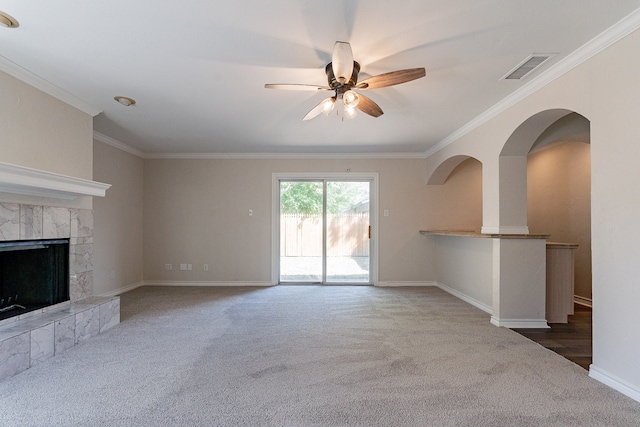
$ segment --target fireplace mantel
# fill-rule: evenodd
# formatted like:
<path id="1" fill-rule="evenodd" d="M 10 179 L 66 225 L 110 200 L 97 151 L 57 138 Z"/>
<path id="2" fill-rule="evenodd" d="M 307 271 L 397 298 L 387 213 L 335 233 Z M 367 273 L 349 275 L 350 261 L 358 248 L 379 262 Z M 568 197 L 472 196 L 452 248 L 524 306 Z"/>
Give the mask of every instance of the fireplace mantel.
<path id="1" fill-rule="evenodd" d="M 82 196 L 91 196 L 104 197 L 111 185 L 94 181 L 29 168 L 0 162 L 0 192 L 15 194 L 72 200 Z"/>

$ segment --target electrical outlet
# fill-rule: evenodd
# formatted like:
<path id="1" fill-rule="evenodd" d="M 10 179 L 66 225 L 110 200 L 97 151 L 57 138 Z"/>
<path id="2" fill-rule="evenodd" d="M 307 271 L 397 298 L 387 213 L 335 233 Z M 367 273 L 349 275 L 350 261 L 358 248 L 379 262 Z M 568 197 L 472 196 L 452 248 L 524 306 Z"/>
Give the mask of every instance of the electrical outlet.
<path id="1" fill-rule="evenodd" d="M 209 271 L 209 266 L 208 264 L 204 264 L 203 266 L 203 270 L 205 271 Z"/>
<path id="2" fill-rule="evenodd" d="M 187 266 L 187 270 L 190 271 L 192 270 L 192 264 L 188 264 Z"/>
<path id="3" fill-rule="evenodd" d="M 389 215 L 389 211 L 390 210 L 386 209 L 383 211 L 383 215 L 386 217 L 390 216 Z"/>
<path id="4" fill-rule="evenodd" d="M 172 264 L 167 263 L 166 265 L 165 263 L 165 270 L 172 270 Z"/>
<path id="5" fill-rule="evenodd" d="M 180 266 L 180 270 L 182 271 L 186 271 L 187 269 L 187 264 L 185 263 L 181 263 Z"/>
<path id="6" fill-rule="evenodd" d="M 111 279 L 115 279 L 116 275 L 116 273 L 113 269 L 110 273 L 110 277 Z"/>

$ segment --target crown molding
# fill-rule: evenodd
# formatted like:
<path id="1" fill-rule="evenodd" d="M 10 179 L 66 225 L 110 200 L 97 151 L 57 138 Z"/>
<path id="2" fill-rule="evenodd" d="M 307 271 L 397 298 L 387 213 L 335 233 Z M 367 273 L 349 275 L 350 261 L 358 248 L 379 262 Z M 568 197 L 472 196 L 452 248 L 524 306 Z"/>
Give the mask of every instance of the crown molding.
<path id="1" fill-rule="evenodd" d="M 94 117 L 103 111 L 95 107 L 44 79 L 2 56 L 0 56 L 0 70 L 25 83 L 93 117 Z"/>
<path id="2" fill-rule="evenodd" d="M 98 141 L 104 143 L 120 150 L 144 159 L 147 158 L 144 152 L 103 134 L 93 130 L 93 138 Z"/>
<path id="3" fill-rule="evenodd" d="M 98 132 L 94 130 L 93 135 L 94 139 L 131 154 L 144 159 L 269 159 L 273 160 L 292 159 L 422 159 L 427 158 L 423 152 L 417 152 L 413 153 L 409 152 L 391 153 L 387 152 L 379 153 L 176 153 L 144 152 L 115 139 Z"/>
<path id="4" fill-rule="evenodd" d="M 424 152 L 425 157 L 429 157 L 472 131 L 542 88 L 617 42 L 640 28 L 640 8 L 639 8 L 562 59 L 526 84 L 481 114 L 446 137 Z"/>
<path id="5" fill-rule="evenodd" d="M 145 158 L 152 159 L 270 159 L 274 160 L 291 159 L 422 159 L 427 158 L 423 152 L 411 153 L 402 152 L 398 153 L 391 153 L 387 152 L 379 153 L 368 153 L 363 153 L 145 153 Z"/>

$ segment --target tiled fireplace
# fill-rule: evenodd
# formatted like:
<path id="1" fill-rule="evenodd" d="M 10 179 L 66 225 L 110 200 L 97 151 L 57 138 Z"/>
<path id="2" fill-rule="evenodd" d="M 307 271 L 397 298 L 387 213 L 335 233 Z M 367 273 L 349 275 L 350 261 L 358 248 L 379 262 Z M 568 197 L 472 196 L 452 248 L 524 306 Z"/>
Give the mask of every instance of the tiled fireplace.
<path id="1" fill-rule="evenodd" d="M 68 240 L 69 299 L 63 302 L 0 320 L 0 380 L 14 375 L 52 356 L 109 329 L 119 323 L 120 310 L 119 297 L 102 298 L 93 296 L 93 266 L 92 262 L 93 242 L 93 212 L 88 209 L 82 209 L 9 203 L 0 203 L 0 241 L 6 242 L 13 241 L 17 242 L 58 239 Z M 4 307 L 9 296 L 5 296 Z"/>

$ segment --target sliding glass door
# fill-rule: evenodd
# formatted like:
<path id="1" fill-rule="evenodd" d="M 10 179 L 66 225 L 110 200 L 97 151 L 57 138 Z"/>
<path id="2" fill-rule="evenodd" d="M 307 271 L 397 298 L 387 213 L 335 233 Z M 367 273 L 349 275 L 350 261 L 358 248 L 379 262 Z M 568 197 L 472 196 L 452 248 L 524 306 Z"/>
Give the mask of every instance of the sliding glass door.
<path id="1" fill-rule="evenodd" d="M 370 249 L 370 223 L 369 219 L 370 193 L 370 182 L 346 181 L 327 181 L 325 188 L 326 207 L 325 248 L 325 283 L 370 283 L 369 257 Z"/>
<path id="2" fill-rule="evenodd" d="M 370 256 L 371 252 L 371 217 L 370 213 L 371 187 L 371 180 L 284 180 L 279 180 L 279 196 L 280 236 L 279 283 L 354 284 L 371 284 Z"/>
<path id="3" fill-rule="evenodd" d="M 323 279 L 323 240 L 324 218 L 323 212 L 324 200 L 324 183 L 320 181 L 280 181 L 280 282 L 313 283 L 321 283 Z"/>

